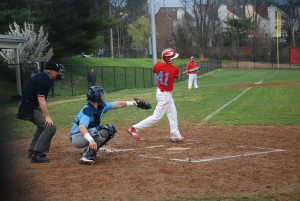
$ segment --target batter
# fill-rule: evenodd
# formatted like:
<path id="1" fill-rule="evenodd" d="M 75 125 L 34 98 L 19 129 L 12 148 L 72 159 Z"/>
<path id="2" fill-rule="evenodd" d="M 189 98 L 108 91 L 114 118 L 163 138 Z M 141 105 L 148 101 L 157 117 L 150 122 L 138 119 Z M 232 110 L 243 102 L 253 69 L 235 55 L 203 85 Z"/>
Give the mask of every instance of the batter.
<path id="1" fill-rule="evenodd" d="M 172 92 L 174 87 L 174 83 L 175 79 L 179 77 L 180 74 L 178 66 L 173 65 L 173 60 L 177 58 L 180 55 L 172 49 L 168 48 L 163 51 L 161 56 L 164 62 L 157 62 L 154 66 L 153 71 L 157 76 L 157 88 L 156 93 L 157 105 L 154 111 L 153 115 L 152 115 L 138 123 L 132 126 L 128 131 L 133 138 L 137 141 L 141 140 L 138 132 L 143 129 L 151 126 L 159 121 L 166 114 L 168 118 L 170 125 L 170 137 L 172 141 L 178 142 L 182 142 L 186 143 L 187 139 L 180 134 L 178 127 L 177 112 L 175 104 L 172 96 Z"/>

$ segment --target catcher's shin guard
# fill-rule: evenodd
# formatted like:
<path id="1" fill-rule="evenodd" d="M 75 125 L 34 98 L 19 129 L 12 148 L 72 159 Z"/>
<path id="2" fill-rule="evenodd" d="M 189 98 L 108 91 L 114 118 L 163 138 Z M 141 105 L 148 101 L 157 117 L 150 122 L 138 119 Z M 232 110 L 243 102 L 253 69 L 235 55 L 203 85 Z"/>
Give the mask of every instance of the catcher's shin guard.
<path id="1" fill-rule="evenodd" d="M 114 125 L 107 125 L 105 126 L 97 126 L 96 128 L 92 128 L 88 130 L 97 145 L 97 150 L 98 150 L 103 146 L 110 140 L 112 139 L 117 131 Z M 96 155 L 96 151 L 89 148 L 83 153 L 83 155 L 84 156 L 89 157 L 90 155 L 92 156 L 94 151 L 94 155 Z M 84 155 L 85 154 L 86 152 L 86 155 Z"/>
<path id="2" fill-rule="evenodd" d="M 97 156 L 97 152 L 99 148 L 100 143 L 99 133 L 97 129 L 96 128 L 92 128 L 88 130 L 88 131 L 96 143 L 97 145 L 97 150 L 94 150 L 89 147 L 89 146 L 84 149 L 82 153 L 82 158 L 80 160 L 81 163 L 91 163 L 95 161 L 95 157 Z"/>

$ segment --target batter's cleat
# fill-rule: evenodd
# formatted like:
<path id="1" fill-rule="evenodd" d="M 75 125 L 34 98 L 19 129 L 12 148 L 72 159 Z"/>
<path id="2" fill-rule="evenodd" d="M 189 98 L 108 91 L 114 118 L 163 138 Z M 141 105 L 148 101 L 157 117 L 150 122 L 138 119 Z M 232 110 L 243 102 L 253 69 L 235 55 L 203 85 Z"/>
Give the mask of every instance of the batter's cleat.
<path id="1" fill-rule="evenodd" d="M 180 138 L 175 138 L 171 140 L 174 142 L 181 142 L 186 143 L 187 141 L 188 140 L 184 137 Z"/>
<path id="2" fill-rule="evenodd" d="M 95 164 L 95 157 L 81 157 L 79 161 L 77 162 L 80 164 L 87 164 L 91 165 Z"/>
<path id="3" fill-rule="evenodd" d="M 137 141 L 140 141 L 140 137 L 137 133 L 136 129 L 133 127 L 131 127 L 128 131 L 131 136 Z"/>
<path id="4" fill-rule="evenodd" d="M 36 153 L 32 156 L 31 161 L 33 163 L 48 163 L 49 161 L 47 158 L 45 153 Z"/>

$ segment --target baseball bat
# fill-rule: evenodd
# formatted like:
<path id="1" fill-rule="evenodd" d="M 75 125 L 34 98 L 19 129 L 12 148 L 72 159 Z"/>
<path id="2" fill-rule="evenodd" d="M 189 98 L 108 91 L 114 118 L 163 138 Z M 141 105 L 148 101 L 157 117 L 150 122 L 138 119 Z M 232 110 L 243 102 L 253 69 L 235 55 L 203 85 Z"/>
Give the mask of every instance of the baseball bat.
<path id="1" fill-rule="evenodd" d="M 180 75 L 187 73 L 196 71 L 200 69 L 200 67 L 198 66 L 189 70 L 187 70 L 183 72 L 180 73 Z"/>

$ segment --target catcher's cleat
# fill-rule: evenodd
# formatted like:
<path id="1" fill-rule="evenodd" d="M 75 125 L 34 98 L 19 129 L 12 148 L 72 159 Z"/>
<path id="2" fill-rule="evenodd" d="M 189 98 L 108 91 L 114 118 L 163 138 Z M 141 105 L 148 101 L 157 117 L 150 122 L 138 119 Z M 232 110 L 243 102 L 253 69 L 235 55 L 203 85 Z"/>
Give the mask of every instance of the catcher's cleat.
<path id="1" fill-rule="evenodd" d="M 171 140 L 174 142 L 181 142 L 186 143 L 187 141 L 188 140 L 184 137 L 180 138 L 175 138 Z"/>
<path id="2" fill-rule="evenodd" d="M 95 157 L 81 157 L 79 161 L 77 162 L 80 164 L 91 164 L 89 165 L 94 164 L 95 164 Z"/>
<path id="3" fill-rule="evenodd" d="M 140 137 L 137 133 L 136 129 L 133 127 L 131 127 L 128 131 L 131 136 L 137 141 L 141 140 L 140 139 Z"/>

